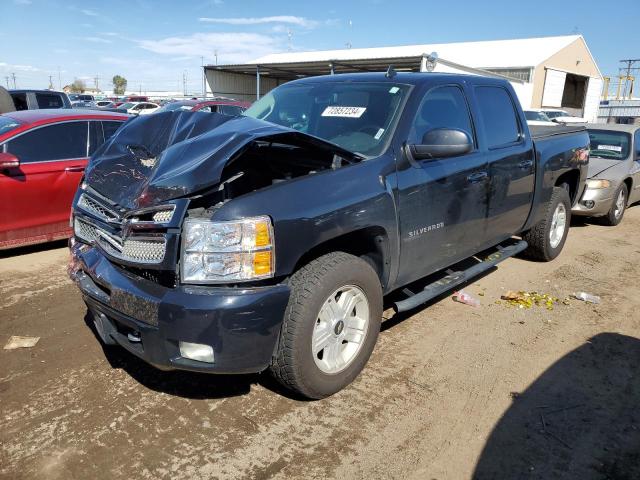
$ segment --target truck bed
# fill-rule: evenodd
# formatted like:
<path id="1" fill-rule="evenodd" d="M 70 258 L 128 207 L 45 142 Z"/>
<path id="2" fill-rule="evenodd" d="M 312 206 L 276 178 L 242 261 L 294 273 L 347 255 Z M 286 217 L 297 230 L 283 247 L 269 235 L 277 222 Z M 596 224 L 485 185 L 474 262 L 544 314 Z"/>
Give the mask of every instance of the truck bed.
<path id="1" fill-rule="evenodd" d="M 537 126 L 529 126 L 529 130 L 531 134 L 533 140 L 540 139 L 548 137 L 570 133 L 575 133 L 584 131 L 586 129 L 586 125 L 580 124 L 578 125 L 571 125 Z"/>

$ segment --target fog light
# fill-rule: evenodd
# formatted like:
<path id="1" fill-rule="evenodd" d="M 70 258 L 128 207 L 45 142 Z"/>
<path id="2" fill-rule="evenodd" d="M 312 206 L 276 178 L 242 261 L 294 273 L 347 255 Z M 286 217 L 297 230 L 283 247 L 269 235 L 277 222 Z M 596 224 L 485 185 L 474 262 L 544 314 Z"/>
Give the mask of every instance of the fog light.
<path id="1" fill-rule="evenodd" d="M 194 343 L 179 341 L 179 347 L 180 353 L 182 357 L 187 358 L 198 361 L 210 363 L 214 363 L 214 355 L 213 348 L 209 345 Z"/>
<path id="2" fill-rule="evenodd" d="M 587 209 L 592 209 L 594 207 L 595 203 L 595 202 L 591 200 L 586 200 L 588 201 L 584 201 L 583 204 Z"/>

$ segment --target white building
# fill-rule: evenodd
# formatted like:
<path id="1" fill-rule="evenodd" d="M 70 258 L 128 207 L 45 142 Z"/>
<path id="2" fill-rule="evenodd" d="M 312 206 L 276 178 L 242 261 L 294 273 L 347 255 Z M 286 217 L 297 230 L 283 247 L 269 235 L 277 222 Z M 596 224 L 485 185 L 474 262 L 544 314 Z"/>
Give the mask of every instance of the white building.
<path id="1" fill-rule="evenodd" d="M 282 83 L 305 76 L 364 71 L 385 71 L 390 64 L 398 71 L 428 71 L 428 56 L 435 52 L 438 57 L 434 72 L 453 72 L 506 77 L 512 82 L 523 108 L 562 108 L 593 121 L 597 118 L 598 108 L 602 87 L 602 75 L 582 35 L 563 36 L 508 40 L 453 43 L 320 51 L 294 52 L 267 55 L 246 64 L 217 66 L 209 65 L 204 67 L 208 83 L 214 95 L 228 96 L 251 101 Z"/>

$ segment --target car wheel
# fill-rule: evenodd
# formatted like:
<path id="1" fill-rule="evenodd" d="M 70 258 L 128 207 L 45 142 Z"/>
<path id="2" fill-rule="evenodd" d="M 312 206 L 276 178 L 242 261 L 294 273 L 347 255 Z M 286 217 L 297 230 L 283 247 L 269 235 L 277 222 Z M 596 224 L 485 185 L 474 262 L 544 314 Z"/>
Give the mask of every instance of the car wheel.
<path id="1" fill-rule="evenodd" d="M 525 256 L 536 260 L 545 261 L 550 261 L 556 258 L 562 250 L 567 237 L 571 218 L 571 202 L 567 188 L 562 187 L 554 187 L 551 198 L 548 204 L 544 219 L 523 235 L 523 239 L 528 242 L 529 246 L 525 251 Z"/>
<path id="2" fill-rule="evenodd" d="M 614 199 L 610 211 L 602 218 L 604 224 L 610 226 L 616 226 L 621 222 L 626 209 L 628 196 L 628 189 L 626 184 L 622 183 L 614 195 Z"/>
<path id="3" fill-rule="evenodd" d="M 351 383 L 365 366 L 374 348 L 379 332 L 382 313 L 382 288 L 377 274 L 370 264 L 362 259 L 342 252 L 333 252 L 314 260 L 296 272 L 290 279 L 291 295 L 286 311 L 276 354 L 270 369 L 275 379 L 288 389 L 307 398 L 318 399 L 332 395 Z"/>

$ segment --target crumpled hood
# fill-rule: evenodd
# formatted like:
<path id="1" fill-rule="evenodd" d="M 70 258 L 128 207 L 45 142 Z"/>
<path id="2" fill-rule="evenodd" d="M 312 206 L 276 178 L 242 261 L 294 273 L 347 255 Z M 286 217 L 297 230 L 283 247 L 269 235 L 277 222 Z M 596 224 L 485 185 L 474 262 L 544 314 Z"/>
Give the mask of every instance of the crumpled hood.
<path id="1" fill-rule="evenodd" d="M 87 185 L 115 203 L 127 209 L 142 208 L 205 190 L 219 184 L 222 171 L 229 159 L 256 140 L 274 141 L 301 146 L 311 146 L 328 150 L 346 158 L 352 158 L 358 156 L 329 142 L 288 128 L 248 117 L 232 117 L 214 113 L 171 111 L 134 118 L 121 127 L 114 136 L 93 155 L 86 170 L 85 179 Z"/>
<path id="2" fill-rule="evenodd" d="M 605 159 L 591 156 L 589 160 L 588 174 L 588 178 L 592 178 L 603 173 L 608 170 L 614 167 L 624 164 L 626 162 L 623 160 Z"/>

